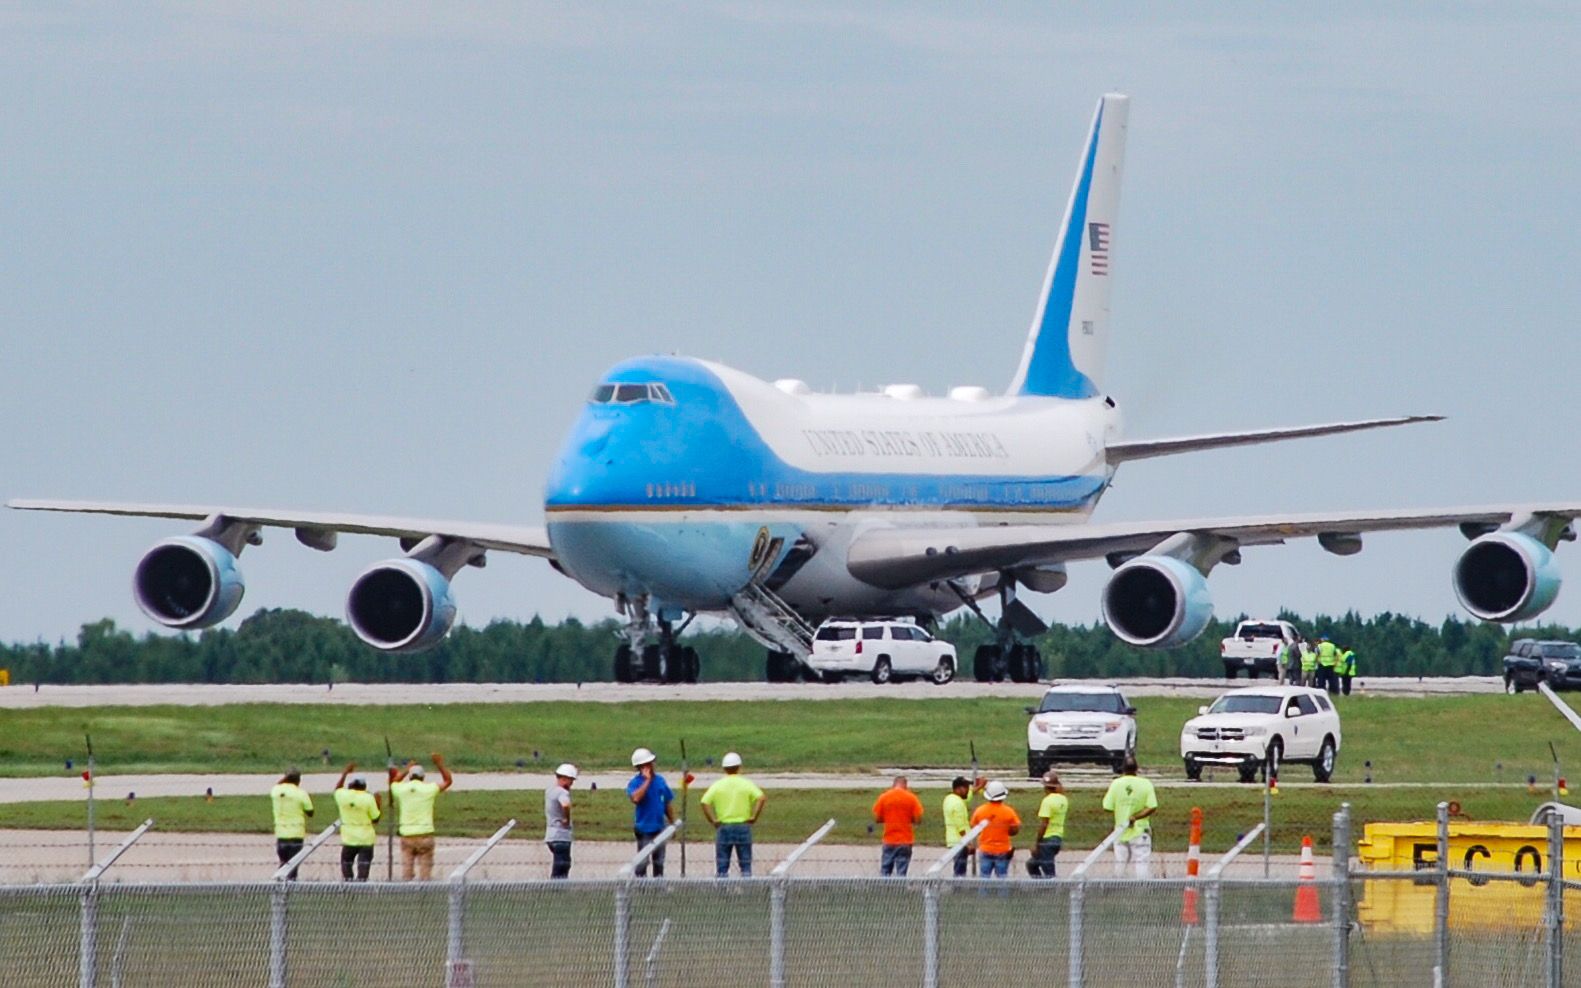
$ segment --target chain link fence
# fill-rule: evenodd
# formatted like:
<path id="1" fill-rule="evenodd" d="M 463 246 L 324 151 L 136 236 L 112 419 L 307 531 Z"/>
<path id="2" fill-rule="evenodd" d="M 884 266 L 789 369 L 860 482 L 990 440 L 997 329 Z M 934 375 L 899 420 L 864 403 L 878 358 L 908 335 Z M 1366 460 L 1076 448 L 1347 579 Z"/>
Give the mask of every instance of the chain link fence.
<path id="1" fill-rule="evenodd" d="M 1440 911 L 1440 874 L 1288 880 L 1077 880 L 882 879 L 610 880 L 396 884 L 281 883 L 0 887 L 0 950 L 7 986 L 359 985 L 512 986 L 528 984 L 659 986 L 723 983 L 770 986 L 869 983 L 952 985 L 1026 981 L 1077 986 L 1557 985 L 1581 983 L 1581 885 L 1561 883 L 1563 914 L 1555 916 L 1546 880 L 1534 886 L 1449 878 L 1446 913 Z M 1298 922 L 1298 895 L 1314 895 L 1321 904 L 1313 921 Z M 1195 923 L 1186 921 L 1187 891 L 1197 892 Z M 1565 953 L 1575 958 L 1575 974 L 1565 973 Z M 1358 920 L 1361 906 L 1373 909 L 1373 920 Z"/>

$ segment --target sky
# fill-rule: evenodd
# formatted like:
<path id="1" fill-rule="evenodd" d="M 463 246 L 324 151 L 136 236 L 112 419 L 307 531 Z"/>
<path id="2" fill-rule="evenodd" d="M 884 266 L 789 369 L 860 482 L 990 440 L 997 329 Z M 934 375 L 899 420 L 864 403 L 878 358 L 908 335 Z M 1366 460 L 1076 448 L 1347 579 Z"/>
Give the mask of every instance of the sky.
<path id="1" fill-rule="evenodd" d="M 678 352 L 844 392 L 898 382 L 1005 387 L 1017 362 L 1096 98 L 1113 89 L 1133 96 L 1113 269 L 1113 332 L 1106 381 L 1135 439 L 1407 413 L 1446 414 L 1446 423 L 1126 465 L 1097 514 L 1100 520 L 1581 500 L 1578 312 L 1581 308 L 1581 9 L 1571 4 L 968 4 L 739 1 L 662 4 L 8 4 L 0 8 L 0 250 L 1 495 L 261 506 L 534 524 L 556 447 L 604 368 L 635 353 Z M 190 525 L 0 511 L 0 641 L 58 640 L 105 615 L 134 630 L 154 629 L 130 601 L 130 571 L 147 546 Z M 1358 557 L 1328 556 L 1312 543 L 1253 549 L 1210 579 L 1218 613 L 1393 611 L 1437 621 L 1457 610 L 1448 575 L 1464 538 L 1448 531 L 1373 536 Z M 391 541 L 351 536 L 323 555 L 276 531 L 241 557 L 249 590 L 234 623 L 260 606 L 338 615 L 355 574 L 398 551 Z M 454 584 L 462 621 L 609 616 L 613 607 L 534 559 L 498 555 Z M 1068 587 L 1030 602 L 1048 620 L 1093 621 L 1107 567 L 1076 565 Z M 1562 591 L 1550 617 L 1581 625 L 1581 586 Z M 1581 584 L 1581 546 L 1558 553 Z"/>

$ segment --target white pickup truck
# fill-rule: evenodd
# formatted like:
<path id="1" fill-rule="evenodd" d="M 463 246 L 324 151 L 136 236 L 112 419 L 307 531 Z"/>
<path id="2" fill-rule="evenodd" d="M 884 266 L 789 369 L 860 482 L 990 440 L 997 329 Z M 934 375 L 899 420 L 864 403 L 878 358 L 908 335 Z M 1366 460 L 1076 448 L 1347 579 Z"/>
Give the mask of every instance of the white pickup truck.
<path id="1" fill-rule="evenodd" d="M 1288 644 L 1299 639 L 1299 632 L 1287 621 L 1258 619 L 1241 621 L 1232 635 L 1222 640 L 1220 651 L 1226 678 L 1234 679 L 1240 671 L 1246 671 L 1250 679 L 1257 679 L 1260 673 L 1267 672 L 1277 679 L 1280 674 L 1280 656 Z"/>

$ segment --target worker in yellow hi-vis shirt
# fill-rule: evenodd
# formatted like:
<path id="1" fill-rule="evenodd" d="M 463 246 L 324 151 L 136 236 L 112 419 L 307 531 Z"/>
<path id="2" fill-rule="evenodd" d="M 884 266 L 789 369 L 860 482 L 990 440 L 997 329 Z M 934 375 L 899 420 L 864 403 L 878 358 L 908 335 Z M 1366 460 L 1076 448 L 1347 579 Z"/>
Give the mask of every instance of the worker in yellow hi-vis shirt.
<path id="1" fill-rule="evenodd" d="M 360 777 L 352 778 L 348 785 L 347 779 L 356 768 L 356 762 L 347 765 L 337 783 L 333 795 L 340 813 L 342 850 L 340 863 L 342 880 L 353 881 L 353 868 L 355 864 L 355 880 L 364 882 L 368 880 L 377 839 L 375 823 L 382 816 L 378 794 L 368 794 L 366 780 Z"/>
<path id="2" fill-rule="evenodd" d="M 1039 824 L 1036 840 L 1031 857 L 1027 863 L 1028 874 L 1033 877 L 1054 878 L 1056 874 L 1055 859 L 1062 847 L 1070 800 L 1064 794 L 1063 786 L 1057 773 L 1050 769 L 1043 777 L 1045 795 L 1038 809 Z"/>
<path id="3" fill-rule="evenodd" d="M 281 865 L 287 864 L 302 850 L 305 841 L 306 819 L 314 814 L 313 805 L 310 796 L 300 787 L 301 773 L 293 766 L 270 791 L 278 860 Z M 287 880 L 297 881 L 297 869 L 292 869 Z"/>
<path id="4" fill-rule="evenodd" d="M 432 874 L 435 843 L 434 809 L 438 794 L 451 787 L 454 779 L 441 754 L 434 752 L 431 757 L 442 778 L 440 784 L 426 781 L 424 768 L 413 760 L 403 769 L 391 768 L 389 789 L 396 806 L 401 846 L 403 880 L 429 880 Z"/>
<path id="5" fill-rule="evenodd" d="M 955 847 L 964 837 L 970 828 L 970 808 L 969 801 L 974 792 L 981 796 L 987 780 L 980 776 L 971 782 L 962 775 L 953 779 L 951 792 L 944 797 L 942 811 L 944 826 L 944 844 L 947 849 Z M 970 851 L 964 851 L 954 858 L 954 877 L 965 877 L 968 873 Z"/>

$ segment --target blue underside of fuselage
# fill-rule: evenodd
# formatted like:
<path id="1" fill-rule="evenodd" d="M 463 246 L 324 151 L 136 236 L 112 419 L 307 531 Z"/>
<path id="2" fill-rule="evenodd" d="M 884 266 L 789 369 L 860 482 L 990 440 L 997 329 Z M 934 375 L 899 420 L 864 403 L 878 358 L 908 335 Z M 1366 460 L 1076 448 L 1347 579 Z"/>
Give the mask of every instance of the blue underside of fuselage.
<path id="1" fill-rule="evenodd" d="M 765 526 L 787 552 L 802 532 L 784 513 L 925 510 L 949 512 L 1080 511 L 1090 509 L 1107 483 L 1101 476 L 1040 477 L 969 474 L 934 475 L 808 471 L 786 464 L 760 437 L 722 382 L 705 366 L 684 358 L 652 357 L 624 362 L 604 377 L 607 382 L 664 382 L 675 402 L 587 406 L 566 441 L 546 487 L 545 503 L 550 539 L 561 565 L 584 585 L 602 594 L 647 592 L 687 607 L 719 607 L 751 578 L 751 549 Z"/>

